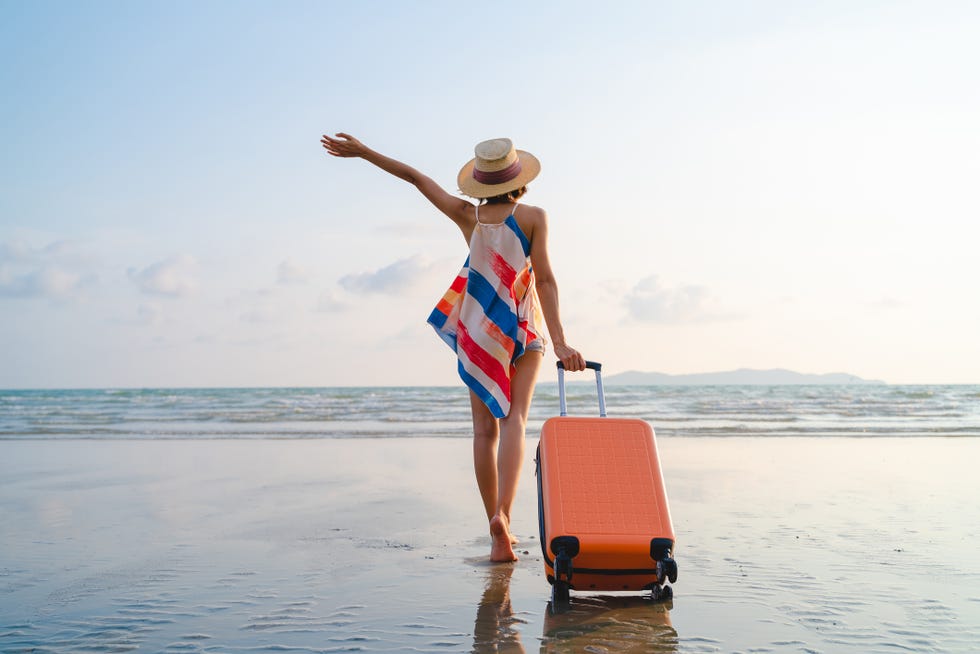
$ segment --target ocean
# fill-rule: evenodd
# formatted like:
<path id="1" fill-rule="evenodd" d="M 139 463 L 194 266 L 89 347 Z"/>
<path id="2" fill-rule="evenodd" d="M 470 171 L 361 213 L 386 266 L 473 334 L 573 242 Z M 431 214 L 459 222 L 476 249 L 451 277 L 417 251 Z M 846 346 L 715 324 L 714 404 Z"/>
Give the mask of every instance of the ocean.
<path id="1" fill-rule="evenodd" d="M 111 440 L 220 439 L 292 439 L 469 437 L 470 413 L 467 391 L 460 387 L 430 387 L 37 390 L 0 390 L 0 440 L 83 439 Z M 744 436 L 769 437 L 963 437 L 980 436 L 980 385 L 716 386 L 605 386 L 608 415 L 645 419 L 661 437 Z M 558 413 L 557 385 L 543 382 L 537 388 L 528 426 L 529 435 L 536 434 L 544 420 Z M 597 415 L 595 385 L 577 382 L 568 386 L 569 415 Z"/>

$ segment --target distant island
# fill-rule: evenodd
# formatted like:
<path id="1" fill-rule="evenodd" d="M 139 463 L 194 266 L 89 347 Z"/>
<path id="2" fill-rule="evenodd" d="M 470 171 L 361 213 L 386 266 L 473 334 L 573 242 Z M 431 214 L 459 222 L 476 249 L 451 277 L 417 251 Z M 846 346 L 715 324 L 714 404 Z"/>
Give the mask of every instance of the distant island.
<path id="1" fill-rule="evenodd" d="M 745 368 L 731 371 L 674 375 L 656 372 L 629 371 L 602 377 L 604 383 L 610 385 L 829 385 L 886 384 L 880 380 L 867 380 L 854 375 L 845 373 L 807 374 L 784 369 L 754 370 Z"/>

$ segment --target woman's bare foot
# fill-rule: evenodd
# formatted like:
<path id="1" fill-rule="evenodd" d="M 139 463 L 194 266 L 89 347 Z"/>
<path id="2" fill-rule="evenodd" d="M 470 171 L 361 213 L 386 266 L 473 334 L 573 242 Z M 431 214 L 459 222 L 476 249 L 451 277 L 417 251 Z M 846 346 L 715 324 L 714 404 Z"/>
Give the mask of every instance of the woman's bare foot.
<path id="1" fill-rule="evenodd" d="M 499 513 L 490 520 L 490 529 L 492 540 L 492 545 L 490 559 L 493 562 L 511 562 L 519 560 L 514 552 L 511 541 L 512 536 L 509 531 L 509 525 L 505 517 Z"/>

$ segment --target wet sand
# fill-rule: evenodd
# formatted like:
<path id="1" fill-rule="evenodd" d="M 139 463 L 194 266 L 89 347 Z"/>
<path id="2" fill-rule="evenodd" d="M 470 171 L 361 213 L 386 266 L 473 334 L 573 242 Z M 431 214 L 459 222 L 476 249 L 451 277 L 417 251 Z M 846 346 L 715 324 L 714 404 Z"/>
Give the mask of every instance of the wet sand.
<path id="1" fill-rule="evenodd" d="M 532 461 L 535 441 L 529 438 L 527 466 L 513 523 L 522 561 L 509 565 L 488 564 L 489 540 L 472 474 L 468 440 L 421 439 L 233 441 L 40 441 L 0 443 L 0 651 L 332 652 L 337 651 L 841 652 L 975 651 L 980 639 L 980 567 L 977 563 L 980 439 L 672 438 L 659 441 L 678 542 L 676 554 L 680 572 L 672 606 L 629 595 L 574 595 L 570 614 L 551 616 L 537 533 Z"/>

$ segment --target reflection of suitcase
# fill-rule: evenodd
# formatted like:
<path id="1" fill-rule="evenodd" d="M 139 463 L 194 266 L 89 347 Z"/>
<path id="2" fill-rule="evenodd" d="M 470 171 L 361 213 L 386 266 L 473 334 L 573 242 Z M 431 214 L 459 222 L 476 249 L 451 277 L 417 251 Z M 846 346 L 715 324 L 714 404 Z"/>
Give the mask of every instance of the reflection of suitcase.
<path id="1" fill-rule="evenodd" d="M 570 590 L 589 591 L 651 590 L 654 599 L 671 599 L 672 589 L 665 581 L 676 582 L 677 566 L 672 558 L 674 535 L 653 430 L 644 420 L 606 418 L 600 364 L 588 361 L 588 367 L 595 370 L 600 410 L 599 418 L 567 417 L 566 410 L 563 366 L 558 361 L 560 416 L 549 419 L 543 425 L 536 463 L 541 543 L 547 577 L 552 586 L 552 609 L 560 612 L 568 608 Z"/>
<path id="2" fill-rule="evenodd" d="M 544 611 L 543 634 L 538 654 L 553 654 L 573 652 L 603 652 L 614 651 L 621 654 L 658 652 L 666 654 L 677 652 L 678 644 L 678 632 L 673 628 L 670 613 L 671 603 L 666 601 L 654 603 L 639 595 L 577 597 L 570 611 L 564 612 Z"/>

